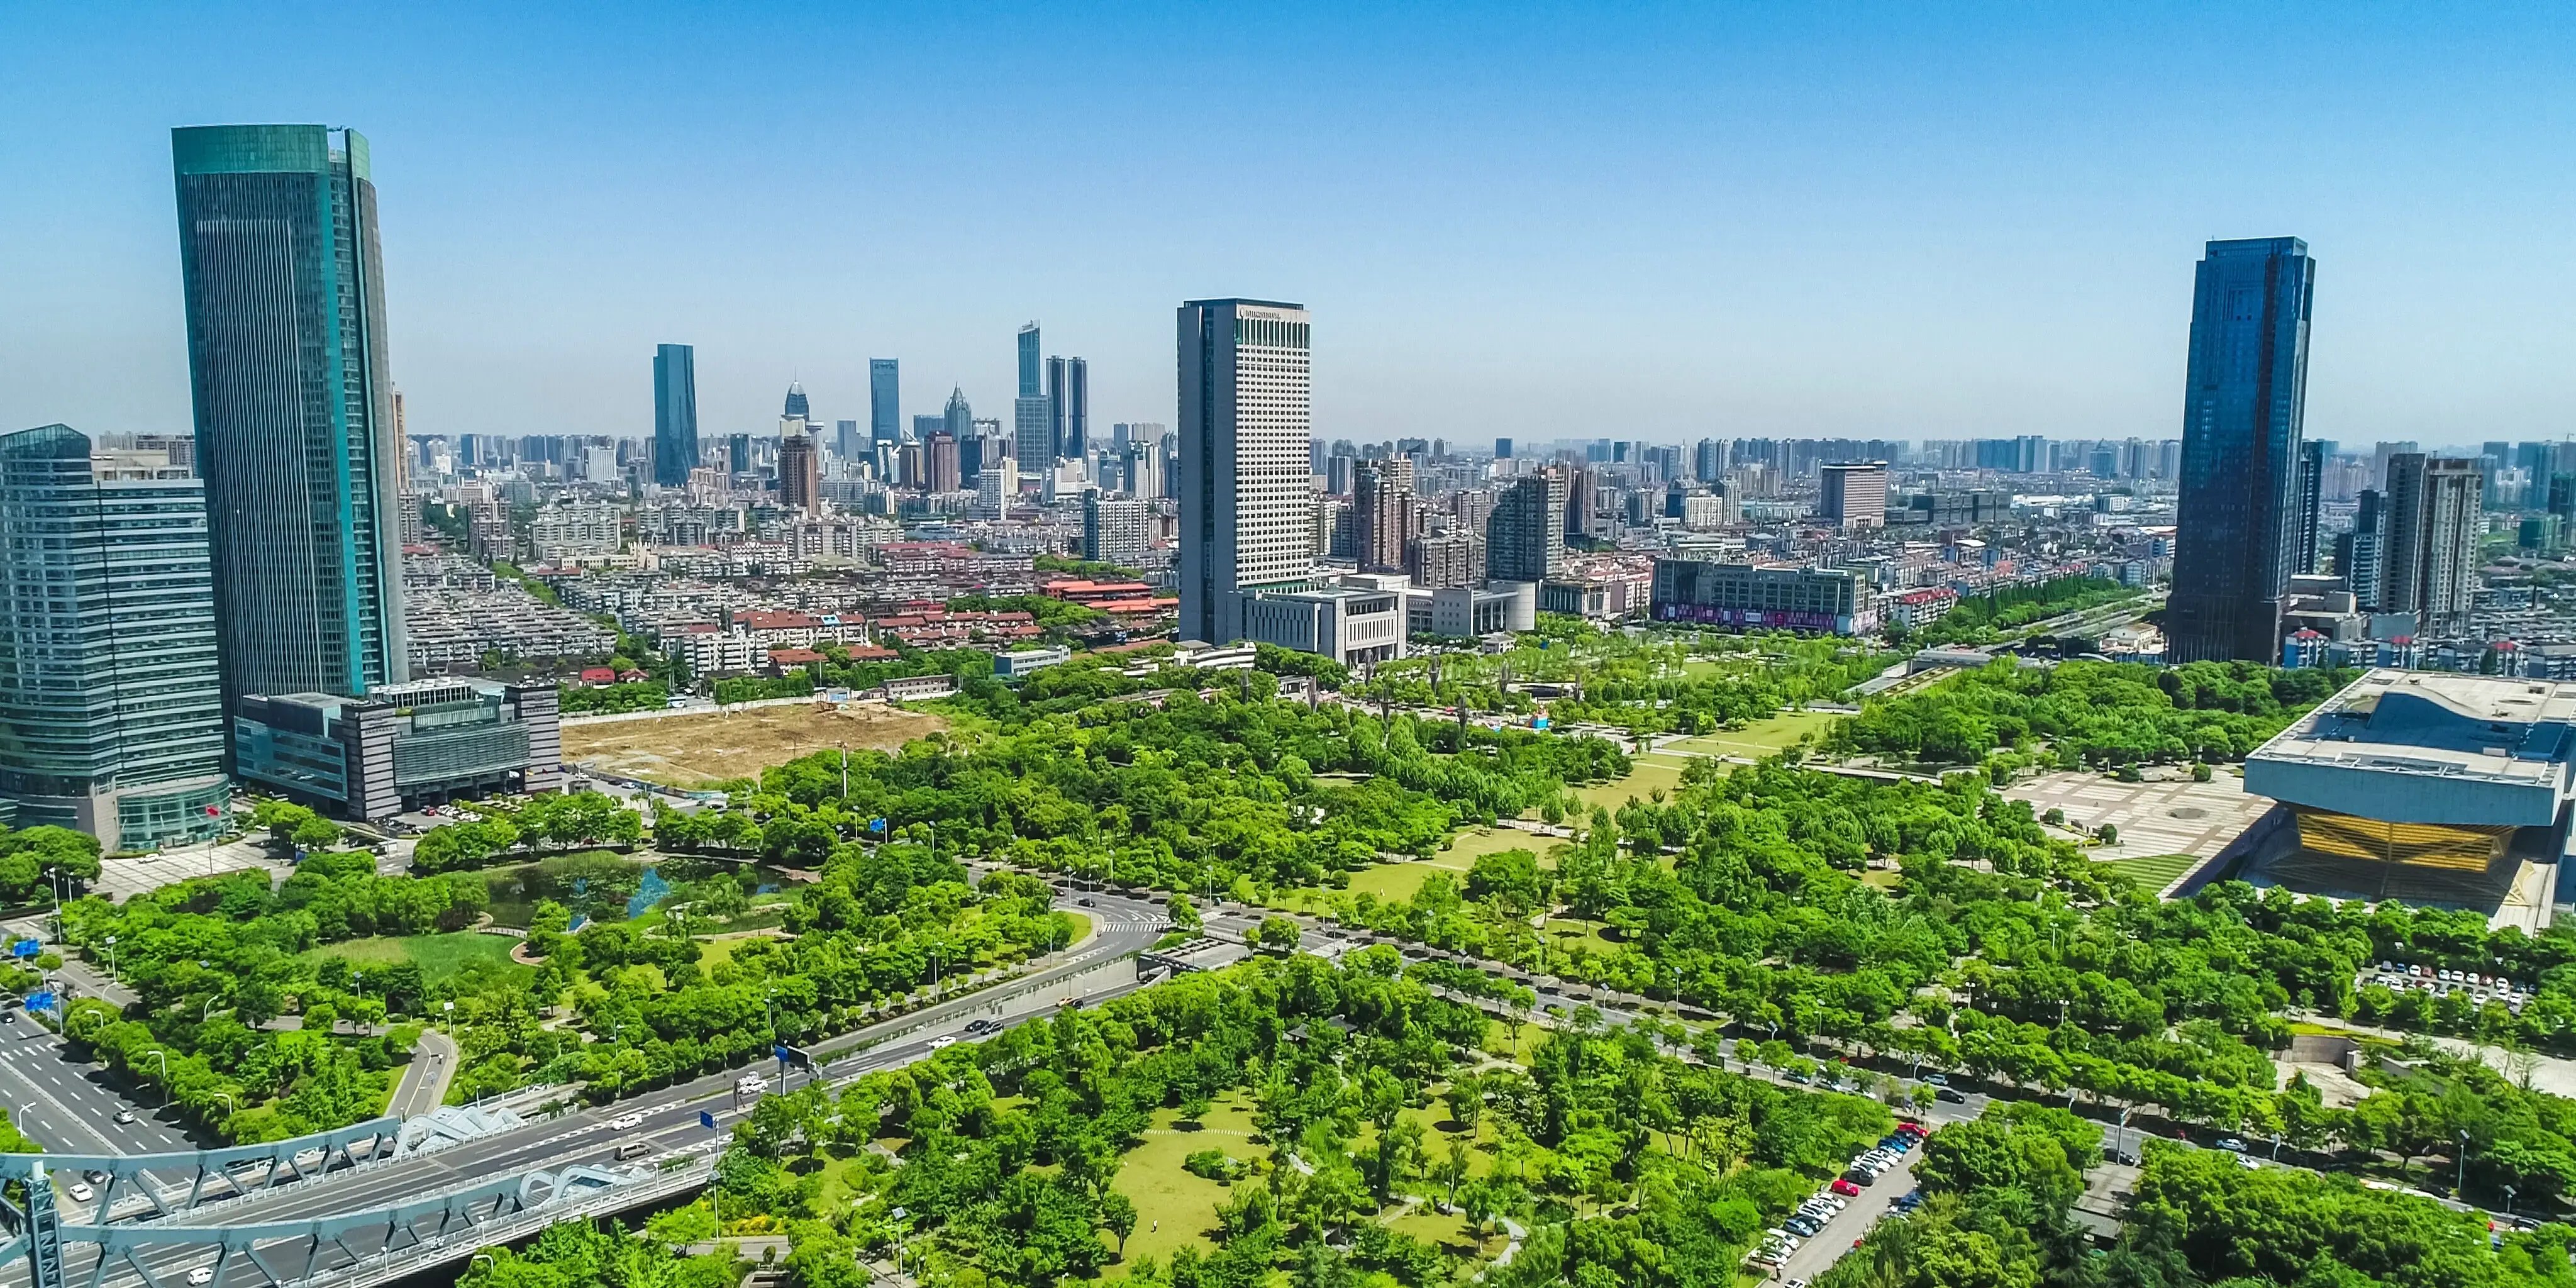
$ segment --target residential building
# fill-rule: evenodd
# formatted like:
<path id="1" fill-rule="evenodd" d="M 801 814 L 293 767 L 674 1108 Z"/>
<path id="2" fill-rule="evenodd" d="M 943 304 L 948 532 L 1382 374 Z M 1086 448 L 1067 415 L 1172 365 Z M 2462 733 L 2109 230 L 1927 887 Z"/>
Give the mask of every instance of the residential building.
<path id="1" fill-rule="evenodd" d="M 623 548 L 623 508 L 603 502 L 567 502 L 540 507 L 530 524 L 530 547 L 539 564 L 555 565 L 590 557 L 615 554 Z"/>
<path id="2" fill-rule="evenodd" d="M 872 443 L 889 444 L 901 441 L 899 360 L 891 358 L 871 358 L 869 362 L 870 386 L 870 422 Z"/>
<path id="3" fill-rule="evenodd" d="M 1465 532 L 1417 537 L 1407 544 L 1404 569 L 1413 586 L 1430 589 L 1470 586 L 1483 579 L 1476 576 L 1481 554 L 1479 540 Z"/>
<path id="4" fill-rule="evenodd" d="M 1411 536 L 1415 498 L 1414 465 L 1410 459 L 1399 457 L 1359 461 L 1354 480 L 1353 521 L 1354 555 L 1363 572 L 1388 572 L 1402 570 L 1407 540 Z"/>
<path id="5" fill-rule="evenodd" d="M 1083 558 L 1131 569 L 1144 567 L 1153 518 L 1151 501 L 1139 499 L 1111 499 L 1094 490 L 1084 495 Z"/>
<path id="6" fill-rule="evenodd" d="M 1255 592 L 1304 586 L 1311 574 L 1310 314 L 1300 305 L 1244 299 L 1187 301 L 1178 311 L 1180 474 L 1180 614 L 1176 638 L 1222 644 L 1247 637 L 1245 601 Z M 1403 638 L 1399 602 L 1396 639 Z"/>
<path id="7" fill-rule="evenodd" d="M 798 510 L 809 516 L 819 514 L 822 501 L 819 451 L 812 435 L 803 429 L 801 420 L 791 419 L 789 428 L 781 435 L 778 453 L 778 495 L 780 506 Z"/>
<path id="8" fill-rule="evenodd" d="M 661 344 L 654 359 L 655 414 L 654 482 L 661 487 L 685 487 L 689 473 L 699 465 L 699 451 L 693 347 L 685 344 Z"/>
<path id="9" fill-rule="evenodd" d="M 0 827 L 65 826 L 94 835 L 107 850 L 142 850 L 218 836 L 229 800 L 215 606 L 203 483 L 164 451 L 102 451 L 72 428 L 57 424 L 0 436 Z"/>
<path id="10" fill-rule="evenodd" d="M 1010 651 L 999 653 L 993 658 L 993 674 L 995 678 L 1006 682 L 1024 679 L 1035 671 L 1068 662 L 1072 655 L 1070 649 L 1062 646 L 1051 646 Z"/>
<path id="11" fill-rule="evenodd" d="M 1688 558 L 1659 558 L 1654 561 L 1651 599 L 1652 615 L 1656 621 L 1825 632 L 1848 635 L 1875 632 L 1878 621 L 1866 575 L 1853 570 L 1763 566 L 1739 562 L 1719 562 Z"/>
<path id="12" fill-rule="evenodd" d="M 218 638 L 226 707 L 253 692 L 359 693 L 406 676 L 396 503 L 398 448 L 392 430 L 376 196 L 367 141 L 357 132 L 312 125 L 183 127 L 172 132 L 196 444 L 209 524 Z"/>
<path id="13" fill-rule="evenodd" d="M 2189 351 L 2174 576 L 2166 623 L 2170 657 L 2176 662 L 2240 659 L 2271 663 L 2278 655 L 2281 613 L 2301 543 L 2298 472 L 2314 268 L 2305 243 L 2293 237 L 2211 242 L 2197 270 Z"/>
<path id="14" fill-rule="evenodd" d="M 943 429 L 939 434 L 933 435 L 925 446 L 925 465 L 924 490 L 935 493 L 962 491 L 963 486 L 958 439 Z"/>
<path id="15" fill-rule="evenodd" d="M 1565 512 L 1568 480 L 1564 472 L 1554 468 L 1515 481 L 1500 493 L 1486 528 L 1487 575 L 1496 581 L 1540 583 L 1561 576 L 1565 569 Z"/>
<path id="16" fill-rule="evenodd" d="M 314 807 L 357 820 L 381 820 L 410 807 L 495 792 L 556 790 L 562 783 L 557 691 L 553 683 L 522 686 L 451 676 L 382 687 L 359 699 L 326 694 L 243 695 L 232 721 L 236 771 L 242 778 Z"/>
<path id="17" fill-rule="evenodd" d="M 2385 509 L 2382 492 L 2364 488 L 2358 495 L 2352 528 L 2337 538 L 2335 550 L 2335 573 L 2343 578 L 2357 598 L 2359 608 L 2366 612 L 2379 611 L 2382 582 L 2382 553 L 2385 541 Z"/>
<path id="18" fill-rule="evenodd" d="M 2416 634 L 2438 638 L 2466 632 L 2477 580 L 2478 544 L 2484 528 L 2481 515 L 2483 474 L 2475 460 L 2429 457 L 2420 453 L 2398 453 L 2389 458 L 2385 548 L 2382 552 L 2378 612 L 2416 614 Z"/>

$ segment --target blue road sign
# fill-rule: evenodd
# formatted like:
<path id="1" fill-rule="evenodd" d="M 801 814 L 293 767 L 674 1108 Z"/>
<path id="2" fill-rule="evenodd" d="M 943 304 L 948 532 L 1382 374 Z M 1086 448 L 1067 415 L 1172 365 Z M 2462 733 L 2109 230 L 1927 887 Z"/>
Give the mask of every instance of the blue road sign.
<path id="1" fill-rule="evenodd" d="M 23 959 L 37 957 L 42 951 L 41 941 L 32 938 L 15 941 L 10 948 L 15 957 Z"/>
<path id="2" fill-rule="evenodd" d="M 791 1061 L 791 1049 L 783 1044 L 774 1044 L 773 1049 L 773 1056 L 780 1064 L 785 1065 Z"/>
<path id="3" fill-rule="evenodd" d="M 868 827 L 871 832 L 882 833 L 887 830 L 887 820 L 882 817 L 874 817 L 869 822 Z"/>
<path id="4" fill-rule="evenodd" d="M 715 1130 L 717 1125 L 713 1112 L 703 1110 L 698 1115 L 701 1126 L 708 1130 Z"/>
<path id="5" fill-rule="evenodd" d="M 39 991 L 29 995 L 24 1005 L 30 1010 L 42 1010 L 47 1011 L 55 1009 L 56 999 L 50 991 Z"/>

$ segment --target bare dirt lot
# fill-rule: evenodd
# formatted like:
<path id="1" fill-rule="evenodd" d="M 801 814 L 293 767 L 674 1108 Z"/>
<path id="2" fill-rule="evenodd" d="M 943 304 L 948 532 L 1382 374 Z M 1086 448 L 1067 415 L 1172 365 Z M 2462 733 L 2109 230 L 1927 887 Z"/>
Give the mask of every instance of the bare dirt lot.
<path id="1" fill-rule="evenodd" d="M 946 727 L 938 717 L 854 701 L 837 707 L 780 706 L 733 712 L 571 726 L 562 729 L 564 760 L 592 764 L 603 772 L 686 788 L 729 779 L 756 777 L 760 770 L 818 750 L 841 748 L 888 750 Z"/>

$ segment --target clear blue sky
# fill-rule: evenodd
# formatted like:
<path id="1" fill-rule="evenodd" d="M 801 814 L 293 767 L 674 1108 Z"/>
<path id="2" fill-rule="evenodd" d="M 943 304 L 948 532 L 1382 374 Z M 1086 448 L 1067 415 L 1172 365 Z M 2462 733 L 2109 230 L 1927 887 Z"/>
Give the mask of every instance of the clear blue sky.
<path id="1" fill-rule="evenodd" d="M 2302 235 L 2321 261 L 2307 416 L 2312 437 L 2468 442 L 2576 433 L 2576 8 L 2485 6 L 1973 6 L 679 6 L 645 2 L 588 6 L 6 5 L 0 24 L 0 425 L 169 430 L 189 419 L 167 131 L 175 124 L 307 120 L 360 128 L 375 145 L 395 370 L 417 432 L 649 432 L 652 346 L 696 344 L 703 432 L 772 428 L 785 384 L 800 375 L 821 415 L 863 417 L 867 357 L 902 359 L 905 413 L 934 410 L 953 383 L 1007 423 L 1014 328 L 1040 319 L 1051 351 L 1091 358 L 1095 422 L 1173 418 L 1173 305 L 1206 294 L 1300 300 L 1314 309 L 1319 437 L 1891 435 L 2176 436 L 2192 263 L 2208 237 Z"/>

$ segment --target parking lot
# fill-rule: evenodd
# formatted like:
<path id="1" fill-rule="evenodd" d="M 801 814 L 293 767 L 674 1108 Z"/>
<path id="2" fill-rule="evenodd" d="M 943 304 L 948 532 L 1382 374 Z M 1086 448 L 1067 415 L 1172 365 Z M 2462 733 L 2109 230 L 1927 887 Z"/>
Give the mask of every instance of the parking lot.
<path id="1" fill-rule="evenodd" d="M 1860 1242 L 1877 1222 L 1886 1217 L 1901 1198 L 1913 1191 L 1912 1168 L 1920 1153 L 1919 1146 L 1902 1151 L 1872 1182 L 1858 1183 L 1864 1174 L 1848 1171 L 1843 1176 L 1858 1193 L 1850 1196 L 1836 1195 L 1848 1205 L 1817 1222 L 1813 1235 L 1798 1236 L 1798 1245 L 1768 1274 L 1781 1285 L 1811 1283 Z M 1749 1264 L 1746 1268 L 1759 1274 L 1767 1268 Z"/>
<path id="2" fill-rule="evenodd" d="M 2472 1005 L 2482 1008 L 2491 1003 L 2500 1003 L 2517 1016 L 2536 994 L 2535 986 L 2498 976 L 2419 965 L 2382 961 L 2356 975 L 2356 987 L 2381 986 L 2402 994 L 2413 991 L 2435 998 L 2464 993 Z"/>

